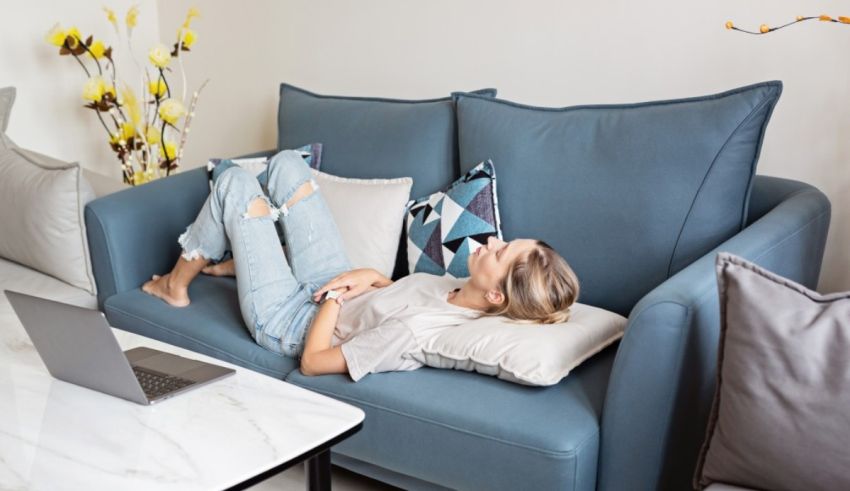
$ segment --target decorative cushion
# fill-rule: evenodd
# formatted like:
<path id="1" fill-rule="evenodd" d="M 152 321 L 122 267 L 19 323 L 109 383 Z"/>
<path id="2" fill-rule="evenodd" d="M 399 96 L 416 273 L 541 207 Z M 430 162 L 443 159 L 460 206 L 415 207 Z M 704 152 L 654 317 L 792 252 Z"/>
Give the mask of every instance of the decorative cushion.
<path id="1" fill-rule="evenodd" d="M 422 100 L 416 100 L 320 95 L 286 84 L 281 84 L 278 120 L 278 149 L 295 148 L 311 142 L 320 141 L 324 144 L 322 170 L 341 177 L 364 178 L 379 178 L 412 177 L 414 181 L 412 196 L 424 196 L 445 187 L 460 174 L 457 156 L 455 103 L 452 97 Z M 484 96 L 495 96 L 495 88 L 475 92 Z"/>
<path id="2" fill-rule="evenodd" d="M 210 179 L 211 183 L 215 181 L 222 172 L 233 165 L 237 165 L 257 175 L 258 179 L 262 185 L 266 186 L 268 177 L 266 170 L 271 157 L 242 158 L 228 159 L 214 158 L 209 160 L 207 164 L 207 169 L 210 174 Z M 295 149 L 301 153 L 302 157 L 309 166 L 314 169 L 319 169 L 321 165 L 322 149 L 322 143 L 312 143 Z"/>
<path id="3" fill-rule="evenodd" d="M 559 324 L 537 325 L 513 323 L 502 317 L 484 317 L 444 331 L 428 339 L 423 349 L 424 357 L 420 362 L 432 367 L 474 371 L 509 381 L 526 385 L 546 386 L 556 384 L 584 361 L 623 336 L 628 319 L 617 314 L 587 305 L 573 304 L 569 321 Z"/>
<path id="4" fill-rule="evenodd" d="M 78 163 L 67 163 L 17 147 L 3 133 L 0 142 L 0 239 L 0 256 L 45 273 L 91 293 L 96 292 L 92 274 L 83 218 L 83 209 L 95 196 L 82 175 Z M 6 128 L 15 93 L 14 88 L 0 89 L 0 128 Z"/>
<path id="5" fill-rule="evenodd" d="M 314 177 L 342 236 L 347 254 L 353 268 L 373 268 L 389 278 L 392 274 L 402 230 L 405 211 L 413 181 L 410 177 L 390 179 L 355 179 L 339 177 L 313 170 Z"/>
<path id="6" fill-rule="evenodd" d="M 716 482 L 726 482 L 745 487 L 776 490 L 825 490 L 850 489 L 850 455 L 846 448 L 850 435 L 850 367 L 847 354 L 850 350 L 850 292 L 822 295 L 730 254 L 720 253 L 716 259 L 720 304 L 720 339 L 716 390 L 705 441 L 698 463 L 694 485 L 699 489 Z"/>
<path id="7" fill-rule="evenodd" d="M 496 178 L 493 163 L 488 160 L 477 165 L 445 190 L 409 202 L 406 222 L 408 262 L 411 273 L 424 272 L 439 275 L 449 274 L 455 277 L 468 277 L 468 257 L 492 236 L 501 237 L 496 194 Z"/>
<path id="8" fill-rule="evenodd" d="M 564 255 L 582 281 L 583 302 L 627 315 L 636 302 L 653 288 L 742 229 L 746 216 L 751 184 L 766 126 L 782 87 L 781 82 L 767 82 L 704 97 L 636 104 L 541 108 L 467 94 L 457 96 L 460 162 L 468 163 L 490 158 L 499 165 L 502 228 L 507 239 L 522 237 L 543 239 Z"/>

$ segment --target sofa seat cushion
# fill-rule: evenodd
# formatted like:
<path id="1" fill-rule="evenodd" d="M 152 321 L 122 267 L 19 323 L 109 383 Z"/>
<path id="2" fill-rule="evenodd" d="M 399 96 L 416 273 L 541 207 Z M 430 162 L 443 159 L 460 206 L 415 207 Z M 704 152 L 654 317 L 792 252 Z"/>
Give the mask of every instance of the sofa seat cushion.
<path id="1" fill-rule="evenodd" d="M 340 454 L 423 480 L 453 489 L 595 489 L 599 439 L 599 418 L 615 349 L 609 348 L 577 369 L 559 384 L 544 388 L 523 386 L 472 373 L 424 368 L 415 371 L 373 374 L 356 383 L 343 375 L 305 377 L 297 369 L 288 375 L 287 381 L 358 406 L 366 412 L 366 421 L 361 432 L 333 448 Z"/>
<path id="2" fill-rule="evenodd" d="M 251 337 L 244 324 L 240 314 L 235 280 L 231 278 L 217 278 L 201 275 L 190 285 L 191 304 L 184 308 L 175 308 L 137 289 L 111 296 L 104 304 L 104 311 L 112 326 L 162 341 L 251 369 L 281 379 L 298 365 L 296 360 L 278 355 L 257 345 Z"/>

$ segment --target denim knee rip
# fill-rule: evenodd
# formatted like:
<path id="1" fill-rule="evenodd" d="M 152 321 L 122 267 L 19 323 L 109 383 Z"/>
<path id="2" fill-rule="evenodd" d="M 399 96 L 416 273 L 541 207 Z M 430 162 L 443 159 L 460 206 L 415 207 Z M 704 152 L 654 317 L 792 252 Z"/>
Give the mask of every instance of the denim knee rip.
<path id="1" fill-rule="evenodd" d="M 195 243 L 201 241 L 191 234 L 192 225 L 189 225 L 184 233 L 178 237 L 178 242 L 182 250 L 181 257 L 188 261 L 195 260 L 201 258 L 214 261 L 219 261 L 224 255 L 224 251 L 220 251 L 216 253 L 206 250 L 199 243 L 194 247 L 190 247 L 193 238 Z M 246 207 L 246 211 L 240 216 L 244 219 L 268 219 L 273 222 L 278 220 L 279 215 L 279 211 L 264 194 L 259 193 L 249 199 Z M 258 199 L 262 199 L 265 203 L 269 212 L 263 215 L 251 216 L 247 210 L 247 208 Z"/>
<path id="2" fill-rule="evenodd" d="M 290 208 L 286 204 L 292 197 L 300 187 L 309 182 L 311 185 L 312 189 L 308 195 L 298 200 L 305 199 L 311 195 L 315 194 L 319 188 L 318 183 L 313 179 L 311 178 L 307 180 L 298 184 L 291 190 L 285 195 L 289 196 L 279 208 L 279 212 L 283 214 L 283 216 L 287 216 L 290 212 Z M 291 206 L 295 206 L 296 203 Z"/>
<path id="3" fill-rule="evenodd" d="M 263 194 L 259 194 L 252 197 L 248 202 L 246 206 L 246 211 L 242 214 L 242 218 L 246 219 L 263 218 L 271 218 L 272 221 L 277 221 L 280 211 L 275 207 L 273 205 L 268 197 Z M 258 199 L 262 199 L 265 203 L 268 209 L 269 213 L 261 215 L 254 216 L 250 215 L 247 209 Z"/>

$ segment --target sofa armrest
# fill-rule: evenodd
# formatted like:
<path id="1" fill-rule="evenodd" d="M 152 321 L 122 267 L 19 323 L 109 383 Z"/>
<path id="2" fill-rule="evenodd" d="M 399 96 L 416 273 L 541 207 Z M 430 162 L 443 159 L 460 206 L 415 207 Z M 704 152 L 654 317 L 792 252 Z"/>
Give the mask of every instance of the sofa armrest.
<path id="1" fill-rule="evenodd" d="M 714 391 L 719 331 L 719 310 L 715 271 L 715 256 L 718 251 L 732 252 L 811 288 L 816 288 L 830 220 L 830 203 L 822 193 L 812 186 L 789 180 L 758 176 L 753 192 L 754 213 L 764 214 L 738 234 L 669 279 L 645 296 L 632 310 L 625 335 L 619 346 L 608 386 L 602 420 L 600 460 L 598 480 L 600 490 L 689 489 L 697 457 L 703 438 Z"/>
<path id="2" fill-rule="evenodd" d="M 102 309 L 104 301 L 112 295 L 137 288 L 153 274 L 168 272 L 181 252 L 176 239 L 196 217 L 209 193 L 208 174 L 205 168 L 197 168 L 146 184 L 121 191 L 92 201 L 85 207 L 85 220 L 94 276 L 97 285 L 98 305 Z"/>

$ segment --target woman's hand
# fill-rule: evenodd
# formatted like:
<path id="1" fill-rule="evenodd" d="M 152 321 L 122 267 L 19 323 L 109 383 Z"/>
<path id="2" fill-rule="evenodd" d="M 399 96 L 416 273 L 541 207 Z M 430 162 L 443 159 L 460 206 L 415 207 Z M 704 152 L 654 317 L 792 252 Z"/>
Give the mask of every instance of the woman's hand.
<path id="1" fill-rule="evenodd" d="M 374 269 L 364 268 L 349 271 L 339 275 L 331 280 L 314 293 L 313 300 L 318 302 L 322 295 L 329 290 L 343 290 L 343 294 L 336 301 L 341 304 L 346 300 L 354 298 L 373 289 L 387 286 L 393 282 Z"/>

